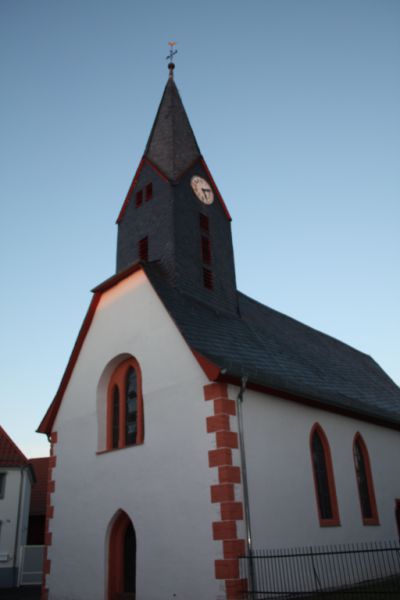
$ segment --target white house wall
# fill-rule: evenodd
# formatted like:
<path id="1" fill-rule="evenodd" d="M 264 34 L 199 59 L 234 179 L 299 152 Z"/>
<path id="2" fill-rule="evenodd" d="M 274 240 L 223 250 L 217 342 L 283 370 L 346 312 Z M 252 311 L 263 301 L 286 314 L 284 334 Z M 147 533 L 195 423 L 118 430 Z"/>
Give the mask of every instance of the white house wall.
<path id="1" fill-rule="evenodd" d="M 289 401 L 247 390 L 243 399 L 244 429 L 253 539 L 255 548 L 272 548 L 397 539 L 398 535 L 395 519 L 395 499 L 400 497 L 400 432 Z M 310 431 L 317 421 L 326 434 L 330 446 L 339 509 L 340 527 L 321 527 L 319 523 L 310 452 Z M 361 434 L 368 449 L 376 497 L 380 526 L 363 526 L 353 458 L 353 440 L 357 431 Z M 231 391 L 232 398 L 238 391 L 233 387 Z"/>
<path id="2" fill-rule="evenodd" d="M 47 551 L 52 567 L 46 583 L 50 590 L 50 600 L 98 600 L 106 597 L 107 535 L 110 522 L 118 509 L 124 510 L 132 520 L 137 537 L 137 597 L 142 600 L 193 599 L 218 598 L 220 587 L 214 576 L 215 543 L 212 539 L 211 523 L 219 519 L 216 506 L 210 503 L 211 472 L 208 466 L 206 420 L 212 409 L 204 400 L 203 387 L 207 380 L 144 274 L 139 271 L 103 294 L 66 391 L 53 429 L 58 433 L 57 464 L 54 470 L 55 490 L 53 495 L 54 517 L 51 521 L 52 544 Z M 114 367 L 126 355 L 134 355 L 142 370 L 145 433 L 144 444 L 104 453 L 105 399 L 108 378 Z"/>

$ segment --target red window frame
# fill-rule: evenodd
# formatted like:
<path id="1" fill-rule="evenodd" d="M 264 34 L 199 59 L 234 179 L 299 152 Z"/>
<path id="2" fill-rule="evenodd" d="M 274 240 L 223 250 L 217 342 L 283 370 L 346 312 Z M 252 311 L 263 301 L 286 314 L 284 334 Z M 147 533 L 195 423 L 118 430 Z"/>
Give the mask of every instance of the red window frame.
<path id="1" fill-rule="evenodd" d="M 113 450 L 143 444 L 144 438 L 144 420 L 143 407 L 142 384 L 142 379 L 140 367 L 137 361 L 132 357 L 120 363 L 113 373 L 108 384 L 107 405 L 107 450 Z M 125 400 L 127 380 L 127 375 L 130 368 L 134 369 L 136 373 L 137 389 L 137 416 L 136 421 L 137 425 L 136 444 L 126 444 L 126 404 Z M 117 447 L 113 446 L 113 438 L 114 390 L 116 386 L 119 391 L 119 414 L 118 443 Z"/>
<path id="2" fill-rule="evenodd" d="M 332 459 L 328 440 L 326 435 L 319 423 L 315 423 L 311 430 L 309 442 L 310 446 L 311 460 L 313 475 L 316 501 L 317 505 L 319 521 L 321 527 L 340 526 L 340 522 L 337 498 Z M 318 435 L 320 441 L 323 449 L 324 459 L 326 471 L 328 488 L 324 491 L 328 493 L 330 501 L 332 516 L 331 518 L 323 517 L 321 511 L 321 505 L 319 493 L 317 476 L 313 453 L 313 439 L 315 435 Z"/>
<path id="3" fill-rule="evenodd" d="M 363 438 L 359 432 L 357 432 L 353 441 L 353 456 L 360 506 L 363 524 L 366 525 L 379 525 L 379 519 L 373 481 L 371 468 L 368 450 Z M 362 492 L 357 465 L 355 448 L 357 444 L 363 459 L 367 488 L 368 498 L 371 510 L 371 516 L 369 517 L 364 516 L 363 509 Z"/>

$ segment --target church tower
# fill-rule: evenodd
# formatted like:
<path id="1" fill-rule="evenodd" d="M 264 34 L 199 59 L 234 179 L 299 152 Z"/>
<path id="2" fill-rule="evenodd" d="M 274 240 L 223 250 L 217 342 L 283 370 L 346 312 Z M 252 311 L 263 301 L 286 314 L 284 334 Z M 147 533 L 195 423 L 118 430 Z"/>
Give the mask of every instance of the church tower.
<path id="1" fill-rule="evenodd" d="M 117 272 L 123 271 L 136 261 L 157 261 L 164 278 L 180 291 L 210 305 L 218 311 L 237 313 L 237 298 L 230 218 L 229 213 L 201 154 L 173 77 L 173 64 L 169 64 L 170 73 L 143 156 L 118 218 Z"/>

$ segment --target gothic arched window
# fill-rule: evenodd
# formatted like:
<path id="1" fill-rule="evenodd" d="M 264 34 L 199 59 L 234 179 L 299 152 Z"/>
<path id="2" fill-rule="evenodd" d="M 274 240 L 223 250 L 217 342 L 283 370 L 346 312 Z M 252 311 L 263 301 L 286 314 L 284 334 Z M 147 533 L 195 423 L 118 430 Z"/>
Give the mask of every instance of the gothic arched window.
<path id="1" fill-rule="evenodd" d="M 127 446 L 136 445 L 143 443 L 144 435 L 143 401 L 141 387 L 141 375 L 139 365 L 135 359 L 131 358 L 121 363 L 115 370 L 110 379 L 108 387 L 107 426 L 107 449 L 123 448 Z"/>
<path id="2" fill-rule="evenodd" d="M 353 448 L 353 454 L 360 502 L 362 517 L 364 525 L 378 525 L 379 523 L 371 470 L 368 452 L 364 441 L 361 435 L 357 433 L 354 439 Z"/>
<path id="3" fill-rule="evenodd" d="M 319 424 L 315 424 L 311 431 L 310 440 L 311 455 L 316 496 L 319 518 L 321 526 L 335 526 L 340 525 L 336 493 L 330 449 L 326 436 Z"/>

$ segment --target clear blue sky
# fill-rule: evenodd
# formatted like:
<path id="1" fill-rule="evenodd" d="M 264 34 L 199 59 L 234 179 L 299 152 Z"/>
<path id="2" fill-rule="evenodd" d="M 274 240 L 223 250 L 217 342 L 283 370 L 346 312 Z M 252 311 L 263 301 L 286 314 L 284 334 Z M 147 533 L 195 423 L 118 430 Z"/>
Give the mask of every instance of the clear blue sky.
<path id="1" fill-rule="evenodd" d="M 177 40 L 176 80 L 201 149 L 233 217 L 233 230 L 238 286 L 244 292 L 373 356 L 393 379 L 400 385 L 400 231 L 400 2 L 396 0 L 223 0 L 219 1 L 47 0 L 0 0 L 1 120 L 0 124 L 1 272 L 1 423 L 28 456 L 46 455 L 45 437 L 34 433 L 58 386 L 91 296 L 90 289 L 115 272 L 116 218 L 142 154 L 167 77 L 167 41 Z"/>

